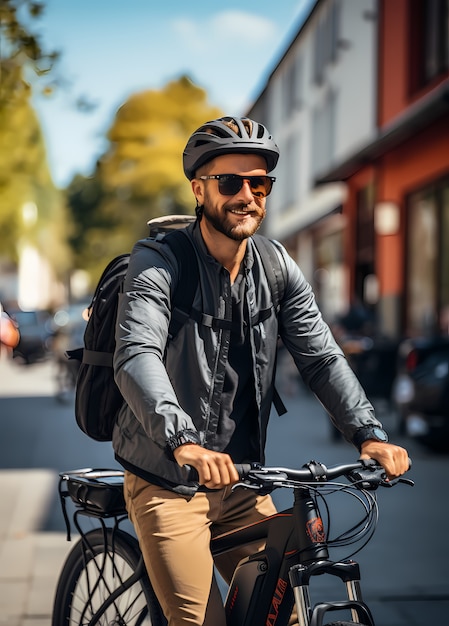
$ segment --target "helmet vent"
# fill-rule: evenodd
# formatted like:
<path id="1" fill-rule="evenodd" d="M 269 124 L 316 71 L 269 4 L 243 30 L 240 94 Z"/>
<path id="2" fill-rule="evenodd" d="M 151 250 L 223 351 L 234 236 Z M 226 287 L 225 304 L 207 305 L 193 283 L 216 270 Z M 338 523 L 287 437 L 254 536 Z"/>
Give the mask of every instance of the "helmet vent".
<path id="1" fill-rule="evenodd" d="M 224 139 L 229 138 L 230 134 L 228 129 L 223 129 L 218 127 L 214 127 L 213 134 L 218 137 Z"/>
<path id="2" fill-rule="evenodd" d="M 209 141 L 203 140 L 197 140 L 195 143 L 195 147 L 199 147 L 205 145 L 209 143 Z"/>

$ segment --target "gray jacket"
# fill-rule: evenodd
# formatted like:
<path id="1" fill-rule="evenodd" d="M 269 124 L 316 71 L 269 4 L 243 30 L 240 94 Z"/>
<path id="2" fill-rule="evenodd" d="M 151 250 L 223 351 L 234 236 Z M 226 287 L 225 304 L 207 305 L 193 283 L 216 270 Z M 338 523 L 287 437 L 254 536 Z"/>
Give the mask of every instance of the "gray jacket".
<path id="1" fill-rule="evenodd" d="M 174 255 L 165 243 L 147 239 L 137 243 L 132 253 L 124 290 L 119 303 L 114 361 L 115 379 L 126 401 L 114 429 L 113 444 L 117 456 L 132 465 L 177 485 L 180 492 L 193 493 L 196 487 L 188 481 L 187 469 L 178 467 L 172 454 L 173 449 L 184 442 L 191 441 L 212 448 L 217 425 L 230 333 L 227 329 L 214 330 L 189 318 L 173 340 L 167 342 L 172 288 L 177 284 L 178 270 Z M 250 340 L 252 349 L 256 400 L 259 411 L 260 448 L 262 461 L 274 387 L 273 375 L 275 366 L 278 335 L 282 339 L 306 383 L 319 399 L 347 440 L 351 441 L 356 430 L 365 425 L 381 425 L 375 418 L 373 408 L 318 310 L 311 288 L 296 264 L 279 243 L 274 244 L 286 268 L 285 292 L 278 314 L 272 309 L 270 317 L 250 327 Z M 213 317 L 229 319 L 231 307 L 231 286 L 228 272 L 207 252 L 197 222 L 186 229 L 194 244 L 198 258 L 199 281 L 193 308 Z M 258 310 L 270 308 L 271 292 L 258 252 L 249 238 L 245 262 L 246 296 L 250 318 L 256 318 Z"/>

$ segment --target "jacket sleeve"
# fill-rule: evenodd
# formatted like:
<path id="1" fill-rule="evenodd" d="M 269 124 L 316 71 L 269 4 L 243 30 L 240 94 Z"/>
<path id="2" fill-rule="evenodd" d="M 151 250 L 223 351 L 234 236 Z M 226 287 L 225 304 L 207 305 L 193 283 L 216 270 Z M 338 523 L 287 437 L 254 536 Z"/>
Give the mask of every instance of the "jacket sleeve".
<path id="1" fill-rule="evenodd" d="M 358 380 L 324 320 L 319 310 L 311 287 L 296 264 L 281 246 L 279 248 L 286 264 L 286 285 L 279 316 L 281 338 L 291 354 L 302 377 L 329 414 L 332 420 L 348 441 L 352 443 L 355 432 L 363 426 L 372 425 L 382 426 L 375 417 L 374 410 Z"/>
<path id="2" fill-rule="evenodd" d="M 116 329 L 116 348 L 114 356 L 114 372 L 116 382 L 128 406 L 147 434 L 159 447 L 173 450 L 185 440 L 199 443 L 200 440 L 192 420 L 179 404 L 174 390 L 164 365 L 164 359 L 171 313 L 171 289 L 177 278 L 176 260 L 170 251 L 145 242 L 139 242 L 132 252 L 123 292 L 119 300 Z"/>

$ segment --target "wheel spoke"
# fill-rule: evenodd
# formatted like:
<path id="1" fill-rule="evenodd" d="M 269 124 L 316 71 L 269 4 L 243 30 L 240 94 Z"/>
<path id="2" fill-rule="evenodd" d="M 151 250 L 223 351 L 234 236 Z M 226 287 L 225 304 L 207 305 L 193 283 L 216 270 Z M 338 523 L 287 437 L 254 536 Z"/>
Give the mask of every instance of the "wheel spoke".
<path id="1" fill-rule="evenodd" d="M 122 584 L 136 572 L 140 557 L 135 540 L 125 533 L 115 534 L 112 542 L 112 534 L 108 532 L 108 551 L 104 552 L 104 536 L 101 531 L 93 531 L 85 536 L 84 545 L 81 540 L 71 552 L 66 562 L 58 584 L 52 626 L 88 626 L 96 613 L 101 609 L 101 615 L 95 623 L 99 626 L 161 626 L 165 621 L 152 589 L 146 576 L 139 577 L 128 589 L 124 589 L 107 607 L 102 609 L 103 605 Z"/>

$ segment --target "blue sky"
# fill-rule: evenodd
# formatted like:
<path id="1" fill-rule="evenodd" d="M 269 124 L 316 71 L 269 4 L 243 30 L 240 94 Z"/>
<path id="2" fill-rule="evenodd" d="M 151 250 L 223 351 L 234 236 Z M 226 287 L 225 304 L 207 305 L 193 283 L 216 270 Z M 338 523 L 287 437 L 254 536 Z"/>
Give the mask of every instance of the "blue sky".
<path id="1" fill-rule="evenodd" d="M 105 149 L 105 133 L 110 126 L 118 108 L 133 92 L 160 88 L 183 73 L 189 75 L 196 84 L 206 89 L 211 103 L 231 114 L 242 114 L 282 55 L 304 17 L 313 4 L 313 0 L 259 0 L 216 2 L 212 0 L 167 0 L 163 2 L 147 0 L 46 0 L 46 11 L 38 24 L 45 44 L 62 52 L 59 73 L 71 84 L 69 88 L 48 99 L 35 97 L 33 103 L 40 119 L 46 142 L 49 163 L 55 184 L 65 186 L 77 172 L 87 175 L 91 173 L 95 162 Z M 82 113 L 75 108 L 75 98 L 83 95 L 96 104 L 94 112 Z"/>

